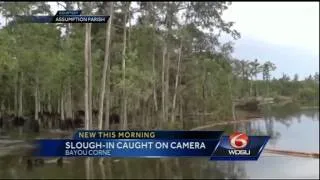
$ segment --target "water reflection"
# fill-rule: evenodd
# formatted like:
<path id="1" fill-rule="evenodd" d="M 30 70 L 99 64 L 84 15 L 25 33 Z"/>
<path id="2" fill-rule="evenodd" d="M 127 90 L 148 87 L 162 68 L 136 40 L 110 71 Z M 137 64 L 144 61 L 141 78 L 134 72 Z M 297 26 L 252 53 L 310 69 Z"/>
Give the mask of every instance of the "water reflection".
<path id="1" fill-rule="evenodd" d="M 14 155 L 6 155 L 0 157 L 0 178 L 8 178 L 13 179 L 24 178 L 37 179 L 42 178 L 85 179 L 148 179 L 152 178 L 165 179 L 169 178 L 180 179 L 195 179 L 202 178 L 209 179 L 222 178 L 226 179 L 253 178 L 315 178 L 319 177 L 319 161 L 315 159 L 288 157 L 284 157 L 262 154 L 258 162 L 212 162 L 205 158 L 194 158 L 142 159 L 133 158 L 129 159 L 105 159 L 103 164 L 99 163 L 99 159 L 85 158 L 79 159 L 71 158 L 64 161 L 63 167 L 59 167 L 56 163 L 46 163 L 42 166 L 34 167 L 28 171 L 20 156 Z M 240 124 L 236 124 L 225 126 L 218 126 L 211 129 L 214 130 L 224 130 L 227 135 L 236 131 L 244 131 L 249 134 L 259 135 L 263 135 L 267 134 L 273 136 L 267 147 L 288 150 L 295 150 L 311 152 L 317 152 L 319 149 L 319 111 L 306 110 L 302 112 L 286 110 L 287 115 L 279 110 L 275 112 L 271 107 L 268 113 L 263 119 Z M 301 171 L 292 171 L 298 166 Z"/>
<path id="2" fill-rule="evenodd" d="M 86 158 L 85 161 L 85 169 L 86 179 L 92 179 L 92 173 L 93 175 L 92 168 L 92 159 L 90 158 Z"/>
<path id="3" fill-rule="evenodd" d="M 135 179 L 148 179 L 152 178 L 165 179 L 171 178 L 175 179 L 190 178 L 196 179 L 200 178 L 209 179 L 216 178 L 233 179 L 246 178 L 253 174 L 247 174 L 248 172 L 252 173 L 257 171 L 255 167 L 247 166 L 240 163 L 224 162 L 209 162 L 208 159 L 189 158 L 187 159 L 134 159 L 125 160 L 123 159 L 118 162 L 112 161 L 106 161 L 104 165 L 93 159 L 89 160 L 86 159 L 80 160 L 84 163 L 79 163 L 79 160 L 75 160 L 70 165 L 63 168 L 57 168 L 57 166 L 47 165 L 43 167 L 35 168 L 31 171 L 27 171 L 21 167 L 13 166 L 6 168 L 2 168 L 1 171 L 0 178 L 32 178 L 36 179 L 41 178 L 54 178 L 95 179 L 93 178 L 102 179 L 128 179 L 126 178 Z M 262 162 L 259 163 L 260 165 L 267 162 L 272 166 L 272 161 L 262 158 Z M 89 167 L 91 162 L 92 162 L 93 167 Z M 130 167 L 126 170 L 125 170 L 126 166 Z M 272 160 L 276 163 L 277 159 Z"/>
<path id="4" fill-rule="evenodd" d="M 190 178 L 203 178 L 207 179 L 212 178 L 239 178 L 244 176 L 244 169 L 233 163 L 222 163 L 208 162 L 208 159 L 197 159 L 192 158 L 188 159 L 137 159 L 121 160 L 118 162 L 113 161 L 110 167 L 107 163 L 103 164 L 97 163 L 93 163 L 93 169 L 91 169 L 91 162 L 99 162 L 92 159 L 83 159 L 85 171 L 81 168 L 81 164 L 74 162 L 72 163 L 76 168 L 67 167 L 58 169 L 51 166 L 44 167 L 28 172 L 18 168 L 9 168 L 6 170 L 2 169 L 1 173 L 1 177 L 12 178 L 20 178 L 23 176 L 15 177 L 9 174 L 11 169 L 15 170 L 29 178 L 57 178 L 96 179 L 94 178 L 103 179 L 109 179 L 113 178 L 118 179 L 147 179 L 152 178 L 167 179 L 171 178 L 175 179 Z M 98 171 L 93 171 L 94 168 Z M 114 174 L 114 177 L 109 175 Z M 129 168 L 126 171 L 125 168 Z"/>
<path id="5" fill-rule="evenodd" d="M 305 110 L 303 114 L 304 115 L 308 118 L 317 121 L 315 120 L 319 120 L 319 111 L 311 110 Z"/>
<path id="6" fill-rule="evenodd" d="M 241 123 L 237 125 L 236 130 L 244 132 L 254 135 L 270 135 L 271 139 L 267 145 L 267 148 L 272 148 L 277 149 L 310 152 L 319 152 L 319 110 L 302 110 L 304 111 L 297 110 L 296 106 L 292 105 L 291 107 L 280 107 L 276 110 L 271 107 L 264 109 L 265 116 L 261 119 L 247 123 Z M 262 154 L 262 156 L 258 162 L 245 162 L 239 167 L 245 167 L 245 172 L 247 177 L 256 178 L 319 178 L 319 163 L 318 159 L 314 159 L 290 157 L 271 155 L 266 155 Z M 231 129 L 235 129 L 234 125 L 228 126 L 219 126 L 212 128 L 215 130 L 224 130 L 228 134 L 232 133 Z M 291 172 L 296 167 L 303 167 L 304 171 L 299 171 Z M 246 176 L 238 172 L 238 176 L 244 177 Z"/>

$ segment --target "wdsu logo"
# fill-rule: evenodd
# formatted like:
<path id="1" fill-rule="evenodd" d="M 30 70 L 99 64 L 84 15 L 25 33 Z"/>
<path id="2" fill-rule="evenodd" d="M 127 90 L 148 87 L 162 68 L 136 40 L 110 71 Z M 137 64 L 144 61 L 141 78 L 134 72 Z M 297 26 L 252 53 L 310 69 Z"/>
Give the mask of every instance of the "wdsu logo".
<path id="1" fill-rule="evenodd" d="M 244 133 L 237 132 L 235 133 L 234 133 L 229 136 L 223 136 L 221 137 L 219 142 L 215 148 L 212 154 L 210 159 L 213 160 L 226 160 L 230 161 L 245 160 L 257 160 L 259 157 L 270 137 L 268 136 L 249 136 Z"/>
<path id="2" fill-rule="evenodd" d="M 249 138 L 246 134 L 242 133 L 233 133 L 229 138 L 229 140 L 231 147 L 235 148 L 233 149 L 228 150 L 230 156 L 231 155 L 245 155 L 247 156 L 251 154 L 250 151 L 250 149 L 243 149 L 246 148 L 248 146 L 249 142 Z"/>

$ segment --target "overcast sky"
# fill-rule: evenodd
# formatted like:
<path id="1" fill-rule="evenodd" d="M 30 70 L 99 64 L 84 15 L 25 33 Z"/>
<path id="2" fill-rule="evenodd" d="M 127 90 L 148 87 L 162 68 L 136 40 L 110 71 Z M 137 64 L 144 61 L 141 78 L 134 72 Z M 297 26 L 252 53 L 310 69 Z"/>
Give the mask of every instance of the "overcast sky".
<path id="1" fill-rule="evenodd" d="M 286 73 L 292 76 L 297 73 L 302 77 L 306 77 L 309 73 L 319 72 L 319 2 L 233 2 L 231 6 L 223 15 L 223 19 L 236 22 L 234 27 L 242 34 L 242 39 L 235 41 L 235 48 L 234 57 L 241 59 L 251 59 L 258 58 L 263 62 L 268 60 L 276 64 L 277 70 L 272 74 L 278 78 L 282 73 Z M 53 6 L 54 11 L 62 9 L 57 6 L 55 2 L 50 2 Z M 4 18 L 0 18 L 2 24 Z"/>
<path id="2" fill-rule="evenodd" d="M 272 74 L 278 78 L 282 73 L 286 73 L 292 76 L 297 72 L 301 77 L 305 77 L 312 73 L 319 72 L 319 2 L 233 2 L 230 8 L 224 14 L 223 18 L 235 22 L 235 28 L 241 33 L 242 38 L 236 42 L 234 56 L 241 59 L 250 59 L 257 58 L 266 61 L 268 60 L 276 64 L 277 70 Z"/>
<path id="3" fill-rule="evenodd" d="M 224 19 L 230 20 L 236 22 L 235 27 L 237 29 L 244 35 L 259 40 L 273 44 L 282 45 L 286 45 L 304 49 L 315 55 L 319 54 L 319 2 L 233 2 L 231 7 L 224 13 Z"/>

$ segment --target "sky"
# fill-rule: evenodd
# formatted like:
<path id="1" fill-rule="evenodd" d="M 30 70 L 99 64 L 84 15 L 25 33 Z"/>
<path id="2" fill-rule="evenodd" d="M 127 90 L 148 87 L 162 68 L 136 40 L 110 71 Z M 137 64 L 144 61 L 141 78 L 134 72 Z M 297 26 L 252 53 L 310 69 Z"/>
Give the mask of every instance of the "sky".
<path id="1" fill-rule="evenodd" d="M 224 13 L 224 19 L 228 20 L 235 21 L 235 28 L 240 30 L 243 34 L 254 39 L 262 40 L 271 44 L 280 45 L 290 45 L 307 50 L 315 54 L 319 54 L 319 2 L 233 2 L 231 7 Z"/>
<path id="2" fill-rule="evenodd" d="M 256 58 L 261 62 L 272 61 L 278 68 L 271 74 L 275 77 L 281 77 L 282 73 L 286 73 L 292 77 L 296 72 L 302 78 L 319 71 L 319 2 L 233 2 L 229 9 L 224 12 L 223 19 L 235 22 L 234 28 L 241 33 L 241 39 L 235 41 L 235 50 L 233 54 L 234 58 L 252 60 Z M 62 10 L 62 7 L 58 7 L 55 2 L 50 2 L 53 11 Z M 229 39 L 229 37 L 222 37 L 223 41 Z M 3 23 L 3 18 L 0 17 L 0 23 Z"/>
<path id="3" fill-rule="evenodd" d="M 273 75 L 278 77 L 285 73 L 292 77 L 296 72 L 301 77 L 305 77 L 314 72 L 319 72 L 319 2 L 233 2 L 231 6 L 223 15 L 223 19 L 235 22 L 234 28 L 240 32 L 242 36 L 240 40 L 235 41 L 235 48 L 234 57 L 242 59 L 252 59 L 257 58 L 263 61 L 270 61 L 276 64 L 277 68 Z"/>

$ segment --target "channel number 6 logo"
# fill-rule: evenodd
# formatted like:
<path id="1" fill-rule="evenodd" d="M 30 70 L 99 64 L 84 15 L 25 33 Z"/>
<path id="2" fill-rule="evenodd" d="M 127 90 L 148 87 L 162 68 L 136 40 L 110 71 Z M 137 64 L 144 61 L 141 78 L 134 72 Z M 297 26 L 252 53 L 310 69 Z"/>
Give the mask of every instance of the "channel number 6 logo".
<path id="1" fill-rule="evenodd" d="M 230 143 L 231 146 L 236 149 L 240 149 L 244 148 L 248 145 L 249 141 L 249 139 L 247 135 L 243 133 L 235 133 L 233 134 L 229 137 Z"/>

